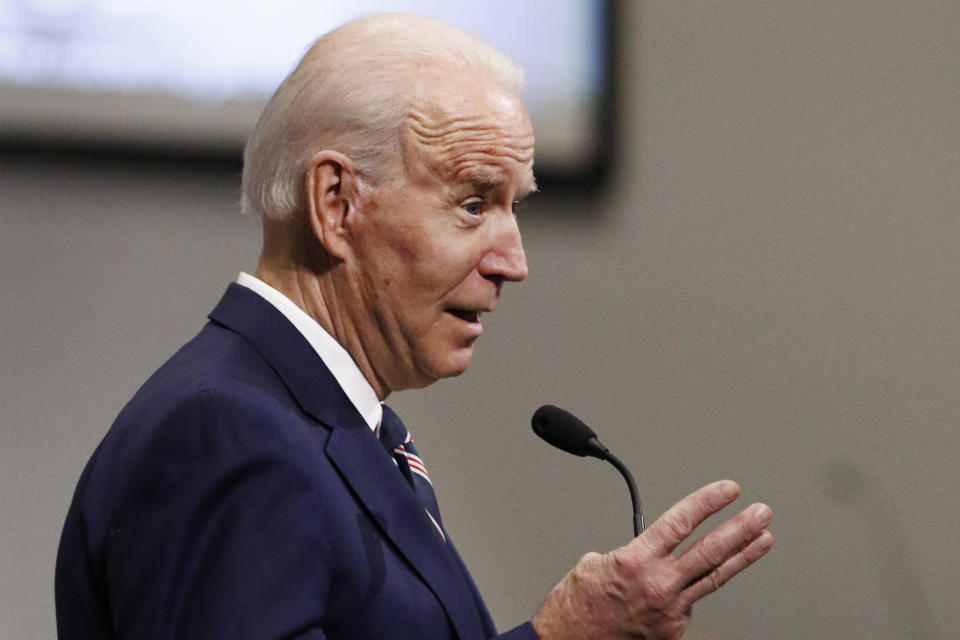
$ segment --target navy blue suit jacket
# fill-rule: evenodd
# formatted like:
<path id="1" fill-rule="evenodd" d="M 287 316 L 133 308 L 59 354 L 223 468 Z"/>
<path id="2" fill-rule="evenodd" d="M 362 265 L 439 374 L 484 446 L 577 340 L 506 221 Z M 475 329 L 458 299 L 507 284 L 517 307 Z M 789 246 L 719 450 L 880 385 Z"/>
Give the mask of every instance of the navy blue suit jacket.
<path id="1" fill-rule="evenodd" d="M 453 546 L 443 541 L 394 463 L 304 337 L 271 305 L 249 289 L 232 284 L 202 331 L 154 374 L 126 406 L 84 469 L 65 523 L 56 568 L 57 621 L 60 640 L 123 638 L 216 640 L 221 639 L 480 640 L 497 634 L 474 584 Z M 531 640 L 537 636 L 528 622 L 500 638 Z"/>

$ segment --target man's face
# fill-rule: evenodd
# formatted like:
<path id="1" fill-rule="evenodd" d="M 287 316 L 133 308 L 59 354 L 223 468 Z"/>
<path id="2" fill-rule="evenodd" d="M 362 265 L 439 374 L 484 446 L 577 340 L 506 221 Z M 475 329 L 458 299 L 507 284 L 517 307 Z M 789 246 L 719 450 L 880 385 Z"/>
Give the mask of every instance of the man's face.
<path id="1" fill-rule="evenodd" d="M 365 355 L 384 388 L 392 390 L 425 386 L 440 378 L 461 374 L 472 361 L 473 345 L 482 332 L 482 315 L 494 311 L 503 282 L 524 280 L 527 266 L 513 209 L 516 202 L 535 189 L 533 173 L 533 136 L 528 117 L 518 97 L 492 84 L 452 79 L 442 85 L 448 90 L 433 99 L 430 106 L 410 114 L 404 137 L 405 176 L 373 190 L 358 217 L 355 238 L 355 274 L 364 308 L 354 319 Z"/>

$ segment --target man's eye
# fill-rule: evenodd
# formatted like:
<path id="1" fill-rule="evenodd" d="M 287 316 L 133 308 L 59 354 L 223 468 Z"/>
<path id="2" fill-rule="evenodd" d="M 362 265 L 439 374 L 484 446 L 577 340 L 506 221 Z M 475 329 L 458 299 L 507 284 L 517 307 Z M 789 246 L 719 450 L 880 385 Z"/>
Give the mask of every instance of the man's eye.
<path id="1" fill-rule="evenodd" d="M 482 202 L 478 201 L 473 201 L 462 204 L 462 207 L 464 211 L 473 216 L 479 216 L 482 212 Z"/>

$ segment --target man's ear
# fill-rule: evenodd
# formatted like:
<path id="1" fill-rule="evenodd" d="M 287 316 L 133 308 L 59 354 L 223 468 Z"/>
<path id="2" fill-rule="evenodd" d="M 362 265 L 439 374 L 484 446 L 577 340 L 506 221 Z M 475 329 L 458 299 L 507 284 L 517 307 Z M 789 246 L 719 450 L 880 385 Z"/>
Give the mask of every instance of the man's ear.
<path id="1" fill-rule="evenodd" d="M 314 155 L 308 164 L 305 177 L 306 202 L 309 222 L 312 233 L 330 255 L 344 260 L 350 250 L 350 235 L 349 230 L 358 200 L 359 178 L 355 164 L 345 155 L 336 151 L 324 150 Z"/>

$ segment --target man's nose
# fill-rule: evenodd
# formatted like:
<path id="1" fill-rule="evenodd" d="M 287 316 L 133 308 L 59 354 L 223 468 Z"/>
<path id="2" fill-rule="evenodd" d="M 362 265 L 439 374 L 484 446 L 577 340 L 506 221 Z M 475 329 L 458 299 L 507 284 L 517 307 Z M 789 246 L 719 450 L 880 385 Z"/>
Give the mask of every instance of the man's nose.
<path id="1" fill-rule="evenodd" d="M 528 268 L 520 232 L 515 218 L 511 214 L 509 219 L 491 235 L 491 245 L 481 260 L 479 266 L 480 273 L 486 277 L 494 277 L 507 281 L 518 282 L 524 280 L 528 274 Z"/>

